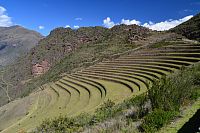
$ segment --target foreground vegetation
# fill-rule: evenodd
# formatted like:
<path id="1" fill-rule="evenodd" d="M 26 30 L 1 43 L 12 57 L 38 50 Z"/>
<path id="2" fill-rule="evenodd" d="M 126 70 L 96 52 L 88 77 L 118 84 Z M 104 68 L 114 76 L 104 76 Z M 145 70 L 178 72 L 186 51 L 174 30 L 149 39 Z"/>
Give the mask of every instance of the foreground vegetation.
<path id="1" fill-rule="evenodd" d="M 76 117 L 61 117 L 51 120 L 46 120 L 37 128 L 36 132 L 78 132 L 86 130 L 90 127 L 90 131 L 95 130 L 91 127 L 98 126 L 99 123 L 102 123 L 106 120 L 111 120 L 120 118 L 120 122 L 104 129 L 98 128 L 99 132 L 104 131 L 115 132 L 113 131 L 129 132 L 133 130 L 151 133 L 158 131 L 162 127 L 179 116 L 180 111 L 180 107 L 188 105 L 190 103 L 192 103 L 200 97 L 200 64 L 187 68 L 183 68 L 178 72 L 174 73 L 167 77 L 164 77 L 160 80 L 155 80 L 149 88 L 148 93 L 126 100 L 124 102 L 115 105 L 112 101 L 109 100 L 106 102 L 99 108 L 95 111 L 94 115 L 86 114 L 82 114 Z M 136 121 L 141 121 L 142 123 L 138 126 L 129 126 Z M 127 115 L 127 110 L 129 112 Z"/>
<path id="2" fill-rule="evenodd" d="M 148 98 L 150 99 L 152 107 L 152 112 L 148 114 L 148 115 L 144 117 L 144 122 L 141 126 L 145 132 L 152 132 L 152 133 L 156 131 L 162 127 L 167 124 L 177 116 L 179 115 L 179 113 L 180 107 L 186 105 L 195 100 L 197 100 L 200 96 L 200 65 L 190 68 L 186 68 L 177 73 L 170 75 L 170 77 L 165 77 L 159 81 L 155 81 L 152 87 L 148 91 Z"/>

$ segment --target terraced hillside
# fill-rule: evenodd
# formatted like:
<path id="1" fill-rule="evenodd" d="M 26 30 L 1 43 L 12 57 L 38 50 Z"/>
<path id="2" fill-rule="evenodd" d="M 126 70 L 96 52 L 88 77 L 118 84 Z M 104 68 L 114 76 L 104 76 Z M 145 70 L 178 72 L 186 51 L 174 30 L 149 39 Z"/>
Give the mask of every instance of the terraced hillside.
<path id="1" fill-rule="evenodd" d="M 14 133 L 18 131 L 30 131 L 40 124 L 44 119 L 57 117 L 60 115 L 74 116 L 84 112 L 92 112 L 102 104 L 105 100 L 109 99 L 114 102 L 118 103 L 129 97 L 139 95 L 147 91 L 147 87 L 151 84 L 154 79 L 158 79 L 162 77 L 162 75 L 167 75 L 185 66 L 192 65 L 200 60 L 200 45 L 195 43 L 179 41 L 181 42 L 171 43 L 162 47 L 157 48 L 145 47 L 138 49 L 138 48 L 127 54 L 119 57 L 119 58 L 102 62 L 77 72 L 70 74 L 65 74 L 60 80 L 46 84 L 39 88 L 37 91 L 22 99 L 16 100 L 0 108 L 0 130 L 4 133 Z"/>
<path id="2" fill-rule="evenodd" d="M 53 81 L 60 78 L 60 74 L 65 72 L 70 73 L 76 69 L 94 64 L 101 61 L 102 59 L 107 58 L 114 54 L 120 53 L 137 47 L 142 45 L 149 40 L 154 42 L 160 39 L 175 37 L 179 35 L 171 34 L 159 34 L 141 26 L 133 25 L 117 25 L 110 29 L 102 27 L 83 27 L 75 30 L 68 28 L 57 28 L 52 31 L 48 36 L 39 41 L 38 45 L 32 49 L 26 55 L 22 56 L 17 60 L 15 64 L 6 67 L 0 76 L 7 82 L 13 85 L 8 87 L 11 100 L 21 97 L 26 96 L 36 88 L 46 83 Z M 0 106 L 5 105 L 9 100 L 3 95 L 5 94 L 0 88 Z M 0 80 L 0 85 L 4 85 L 4 81 Z M 156 40 L 153 38 L 158 38 Z"/>

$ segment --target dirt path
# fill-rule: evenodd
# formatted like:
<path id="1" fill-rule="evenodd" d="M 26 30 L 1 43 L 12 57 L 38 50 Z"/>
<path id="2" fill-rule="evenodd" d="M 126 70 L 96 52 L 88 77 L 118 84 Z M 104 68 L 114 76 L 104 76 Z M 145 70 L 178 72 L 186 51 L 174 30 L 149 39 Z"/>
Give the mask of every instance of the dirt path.
<path id="1" fill-rule="evenodd" d="M 2 73 L 2 75 L 1 79 L 4 84 L 2 85 L 6 85 L 6 88 L 4 88 L 0 86 L 0 88 L 2 88 L 6 94 L 7 97 L 9 102 L 11 101 L 11 97 L 9 95 L 9 86 L 14 86 L 11 84 L 6 82 L 3 77 L 3 72 L 5 71 L 0 72 Z"/>

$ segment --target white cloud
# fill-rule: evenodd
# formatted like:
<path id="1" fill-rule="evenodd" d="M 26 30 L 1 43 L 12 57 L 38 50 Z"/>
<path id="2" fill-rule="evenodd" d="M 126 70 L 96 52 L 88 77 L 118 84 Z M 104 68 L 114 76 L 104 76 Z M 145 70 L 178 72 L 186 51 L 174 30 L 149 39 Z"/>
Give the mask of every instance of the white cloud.
<path id="1" fill-rule="evenodd" d="M 65 28 L 70 28 L 70 25 L 66 25 Z"/>
<path id="2" fill-rule="evenodd" d="M 0 6 L 0 15 L 4 14 L 6 11 L 6 9 L 4 7 Z"/>
<path id="3" fill-rule="evenodd" d="M 42 30 L 46 27 L 42 26 L 37 27 L 40 29 L 38 30 Z"/>
<path id="4" fill-rule="evenodd" d="M 190 16 L 187 16 L 181 19 L 177 20 L 172 20 L 172 19 L 164 21 L 164 22 L 153 23 L 153 22 L 146 23 L 141 26 L 143 26 L 153 30 L 162 31 L 168 30 L 175 27 L 180 24 L 188 20 L 194 16 L 192 15 L 188 15 Z"/>
<path id="5" fill-rule="evenodd" d="M 111 28 L 116 25 L 115 24 L 113 21 L 111 21 L 110 17 L 107 17 L 107 18 L 103 20 L 103 25 L 108 28 Z"/>
<path id="6" fill-rule="evenodd" d="M 119 25 L 119 23 L 114 23 L 113 20 L 112 22 L 110 17 L 107 17 L 107 18 L 103 20 L 103 25 L 108 28 L 111 28 L 116 25 Z M 122 19 L 121 22 L 121 24 L 132 25 L 133 24 L 140 25 L 141 23 L 142 22 L 132 19 L 134 20 L 128 20 Z"/>
<path id="7" fill-rule="evenodd" d="M 3 27 L 8 27 L 13 25 L 13 23 L 11 19 L 11 17 L 9 17 L 6 13 L 6 9 L 4 7 L 0 6 L 0 26 Z"/>
<path id="8" fill-rule="evenodd" d="M 80 27 L 78 25 L 74 25 L 74 29 L 78 29 Z"/>
<path id="9" fill-rule="evenodd" d="M 76 21 L 80 21 L 83 20 L 83 19 L 79 17 L 80 18 L 75 18 Z"/>
<path id="10" fill-rule="evenodd" d="M 134 24 L 139 25 L 141 24 L 141 22 L 134 19 L 132 20 L 128 20 L 122 19 L 121 22 L 121 24 L 132 25 Z"/>
<path id="11" fill-rule="evenodd" d="M 140 21 L 134 19 L 132 20 L 126 19 L 128 20 L 123 19 L 121 20 L 121 24 L 131 25 L 134 24 L 149 28 L 150 29 L 159 31 L 163 31 L 168 30 L 175 27 L 180 24 L 188 20 L 194 16 L 192 15 L 188 15 L 190 16 L 187 16 L 183 18 L 176 20 L 170 19 L 162 22 L 154 23 L 151 21 L 150 21 L 147 23 L 142 24 Z M 110 17 L 107 17 L 107 18 L 103 20 L 103 25 L 108 28 L 112 28 L 114 26 L 120 24 L 118 23 L 114 23 L 113 20 L 112 22 Z"/>

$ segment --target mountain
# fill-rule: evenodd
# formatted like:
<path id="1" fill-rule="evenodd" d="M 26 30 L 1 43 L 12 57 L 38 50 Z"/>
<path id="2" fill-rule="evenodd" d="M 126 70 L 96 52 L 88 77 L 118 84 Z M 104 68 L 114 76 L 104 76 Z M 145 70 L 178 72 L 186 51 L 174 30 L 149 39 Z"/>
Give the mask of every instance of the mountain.
<path id="1" fill-rule="evenodd" d="M 14 65 L 9 65 L 9 67 L 5 68 L 4 73 L 2 74 L 4 81 L 1 81 L 0 79 L 0 87 L 5 85 L 9 87 L 9 94 L 12 100 L 18 97 L 27 95 L 35 89 L 45 83 L 58 79 L 62 73 L 70 73 L 79 69 L 93 64 L 99 62 L 104 59 L 110 58 L 114 54 L 124 52 L 137 47 L 140 45 L 138 42 L 144 41 L 154 32 L 146 28 L 140 26 L 134 25 L 118 25 L 110 29 L 102 27 L 85 27 L 75 30 L 68 28 L 57 28 L 52 31 L 48 36 L 40 40 L 37 45 L 24 55 L 20 57 Z M 2 89 L 0 93 L 0 106 L 4 104 L 8 101 Z M 3 46 L 2 50 L 6 49 Z"/>
<path id="2" fill-rule="evenodd" d="M 129 26 L 120 25 L 110 29 L 95 27 L 83 28 L 76 30 L 61 28 L 56 29 L 46 38 L 42 39 L 36 47 L 32 49 L 25 57 L 21 57 L 17 64 L 8 68 L 2 76 L 2 81 L 0 93 L 0 105 L 4 105 L 6 101 L 10 102 L 4 106 L 0 107 L 0 131 L 5 133 L 24 132 L 79 132 L 84 131 L 84 127 L 99 124 L 108 118 L 109 120 L 114 116 L 120 116 L 120 122 L 124 118 L 124 123 L 131 119 L 140 118 L 139 114 L 143 113 L 146 117 L 149 110 L 153 107 L 149 101 L 148 97 L 144 95 L 152 84 L 165 75 L 168 75 L 177 70 L 199 61 L 199 53 L 200 49 L 196 43 L 188 42 L 179 35 L 174 33 L 162 32 L 154 32 L 145 28 L 133 25 Z M 188 88 L 189 82 L 200 78 L 187 78 L 188 73 L 177 75 L 177 77 L 185 77 L 177 80 L 179 82 L 188 81 L 178 87 L 176 81 L 172 80 L 175 86 L 169 87 L 168 80 L 162 83 L 167 83 L 164 89 L 156 84 L 156 94 L 159 90 L 163 90 L 157 99 L 162 99 L 164 96 L 163 104 L 159 104 L 163 106 L 167 99 L 176 97 L 173 103 L 167 104 L 163 107 L 178 107 L 173 104 L 184 97 L 190 97 Z M 129 112 L 135 108 L 135 111 L 140 110 L 143 112 Z M 161 113 L 163 118 L 166 116 L 166 113 Z M 166 96 L 166 88 L 170 90 Z M 132 128 L 126 131 L 133 132 Z M 35 129 L 41 122 L 41 126 Z M 47 118 L 54 121 L 46 120 Z M 31 68 L 35 70 L 31 72 Z M 73 116 L 77 116 L 74 120 Z M 125 102 L 119 105 L 122 101 Z M 127 113 L 121 111 L 128 111 Z M 157 121 L 157 114 L 155 118 Z"/>
<path id="3" fill-rule="evenodd" d="M 26 29 L 20 26 L 12 26 L 10 27 L 0 27 L 0 66 L 4 66 L 11 63 L 22 54 L 26 53 L 32 48 L 37 45 L 39 40 L 43 38 L 42 35 L 34 31 Z"/>
<path id="4" fill-rule="evenodd" d="M 143 40 L 149 35 L 152 31 L 146 28 L 140 26 L 134 25 L 117 25 L 110 29 L 102 27 L 97 26 L 95 27 L 83 27 L 76 30 L 75 30 L 68 28 L 58 28 L 52 31 L 49 36 L 48 36 L 40 41 L 38 46 L 37 46 L 31 50 L 31 58 L 32 64 L 35 64 L 40 63 L 45 60 L 48 61 L 51 66 L 52 66 L 62 59 L 68 54 L 72 52 L 83 45 L 84 44 L 98 44 L 105 43 L 112 44 L 110 43 L 123 44 L 133 44 L 138 41 Z"/>
<path id="5" fill-rule="evenodd" d="M 199 96 L 199 92 L 195 92 L 199 84 L 198 80 L 200 76 L 192 73 L 195 77 L 190 76 L 187 70 L 185 74 L 177 75 L 180 79 L 175 77 L 171 80 L 175 85 L 169 88 L 170 82 L 164 80 L 166 75 L 170 77 L 172 73 L 180 69 L 186 70 L 186 67 L 192 65 L 200 61 L 200 48 L 199 43 L 187 40 L 184 36 L 191 39 L 199 40 L 199 14 L 189 21 L 170 30 L 170 32 L 157 32 L 141 26 L 133 25 L 117 25 L 110 29 L 98 26 L 94 27 L 83 27 L 75 30 L 70 28 L 56 28 L 45 38 L 36 32 L 27 30 L 22 27 L 16 26 L 0 29 L 0 43 L 1 60 L 3 65 L 10 64 L 6 67 L 0 67 L 0 132 L 27 132 L 31 131 L 40 132 L 52 132 L 56 130 L 74 131 L 83 129 L 85 125 L 95 125 L 103 121 L 119 111 L 128 111 L 127 113 L 119 112 L 125 116 L 120 118 L 123 118 L 126 122 L 137 117 L 141 114 L 145 121 L 153 116 L 146 115 L 148 111 L 153 109 L 152 101 L 142 94 L 146 93 L 152 84 L 156 83 L 157 79 L 161 79 L 161 83 L 167 83 L 165 87 L 156 84 L 155 88 L 160 90 L 165 89 L 160 93 L 155 93 L 160 94 L 158 98 L 152 97 L 152 99 L 164 99 L 161 105 L 165 105 L 166 99 L 170 99 L 177 98 L 165 106 L 165 108 L 172 107 L 174 115 L 174 109 L 179 110 L 180 105 L 176 105 L 183 97 L 190 98 Z M 40 127 L 36 130 L 33 129 L 41 123 L 47 118 L 52 119 L 56 117 L 67 115 L 67 117 L 60 117 L 51 122 L 47 121 Z M 83 112 L 92 114 L 87 117 L 82 114 L 74 119 L 68 119 L 68 117 L 76 116 Z M 120 103 L 124 100 L 124 104 L 114 106 L 114 102 Z M 186 82 L 178 87 L 176 82 Z M 158 115 L 163 114 L 163 116 L 169 115 L 158 111 Z M 77 124 L 80 120 L 84 120 L 82 125 Z M 11 64 L 16 57 L 21 57 Z M 131 110 L 136 107 L 137 108 L 130 113 L 129 106 Z M 166 96 L 166 89 L 170 90 Z M 196 85 L 193 87 L 193 80 Z M 194 89 L 194 93 L 190 89 Z M 188 104 L 188 99 L 185 100 Z M 64 125 L 64 128 L 59 126 Z M 155 118 L 157 121 L 157 114 Z M 151 125 L 146 128 L 153 126 Z"/>
<path id="6" fill-rule="evenodd" d="M 191 39 L 195 40 L 200 41 L 200 13 L 199 13 L 193 17 L 189 20 L 185 22 L 170 30 L 170 31 L 175 32 L 179 34 L 183 35 L 188 38 Z"/>

